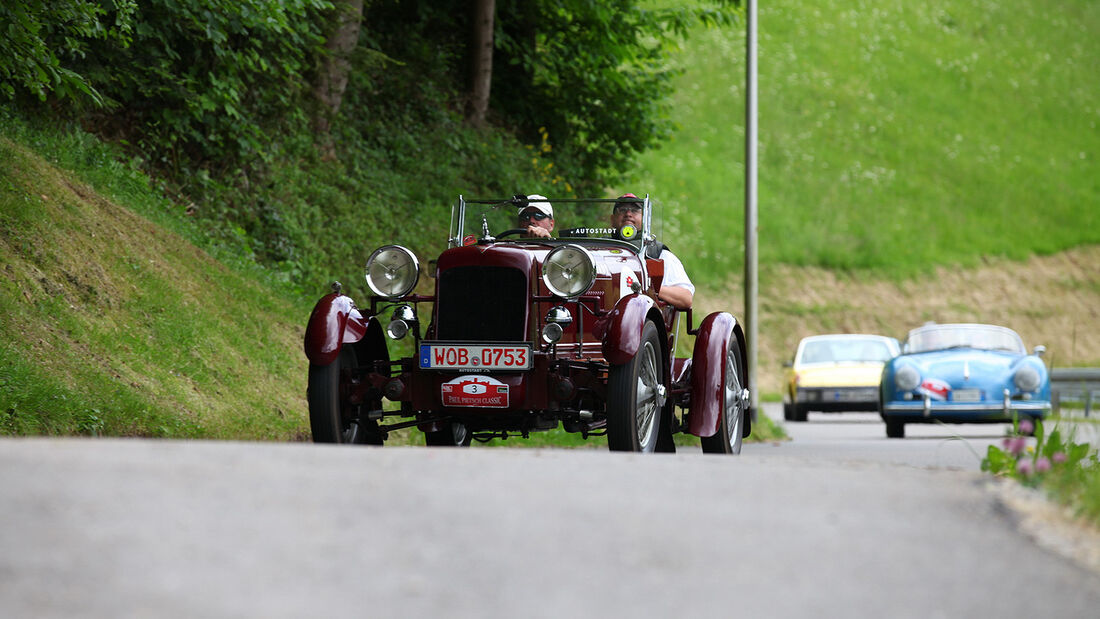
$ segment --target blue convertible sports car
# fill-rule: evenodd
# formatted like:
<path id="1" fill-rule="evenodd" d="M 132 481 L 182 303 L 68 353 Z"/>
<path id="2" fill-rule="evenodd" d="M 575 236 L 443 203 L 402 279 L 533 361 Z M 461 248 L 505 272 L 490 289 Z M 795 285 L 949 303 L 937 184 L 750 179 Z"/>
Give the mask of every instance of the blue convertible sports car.
<path id="1" fill-rule="evenodd" d="M 1040 358 L 1045 349 L 1037 345 L 1032 355 L 1028 353 L 1020 336 L 1009 328 L 981 324 L 939 324 L 931 323 L 910 331 L 900 355 L 885 365 L 880 386 L 882 415 L 888 438 L 903 438 L 905 423 L 945 422 L 950 423 L 987 423 L 1010 422 L 1015 418 L 1042 417 L 1050 412 L 1050 382 L 1048 370 Z"/>

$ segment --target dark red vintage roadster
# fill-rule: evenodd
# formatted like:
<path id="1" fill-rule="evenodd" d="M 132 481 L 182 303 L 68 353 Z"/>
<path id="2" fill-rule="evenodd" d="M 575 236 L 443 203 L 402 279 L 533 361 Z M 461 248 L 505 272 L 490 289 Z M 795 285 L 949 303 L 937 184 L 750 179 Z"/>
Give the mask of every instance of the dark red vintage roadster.
<path id="1" fill-rule="evenodd" d="M 452 208 L 449 247 L 427 266 L 427 274 L 435 279 L 433 295 L 414 294 L 422 266 L 410 250 L 394 244 L 375 250 L 366 263 L 366 280 L 374 295 L 360 308 L 333 283 L 333 291 L 320 299 L 308 321 L 304 349 L 309 360 L 308 401 L 313 441 L 382 445 L 393 430 L 415 426 L 425 434 L 427 445 L 455 445 L 558 428 L 587 437 L 605 435 L 611 451 L 675 451 L 673 433 L 686 432 L 701 437 L 703 452 L 737 454 L 750 430 L 743 330 L 732 314 L 714 311 L 693 328 L 691 309 L 683 311 L 657 298 L 665 272 L 658 241 L 651 231 L 652 209 L 649 197 L 632 199 L 642 208 L 642 225 L 613 228 L 606 221 L 617 200 L 552 200 L 558 222 L 593 224 L 555 231 L 557 238 L 527 238 L 516 224 L 517 212 L 536 202 L 522 195 L 502 200 L 458 200 Z M 695 338 L 691 358 L 676 358 L 680 319 Z M 413 354 L 392 360 L 386 338 L 411 342 Z"/>

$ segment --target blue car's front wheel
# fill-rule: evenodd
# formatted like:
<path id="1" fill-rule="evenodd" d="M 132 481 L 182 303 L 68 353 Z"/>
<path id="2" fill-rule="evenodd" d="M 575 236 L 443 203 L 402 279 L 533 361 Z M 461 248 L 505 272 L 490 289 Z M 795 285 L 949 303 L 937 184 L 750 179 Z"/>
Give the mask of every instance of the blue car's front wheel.
<path id="1" fill-rule="evenodd" d="M 901 420 L 889 418 L 885 419 L 886 427 L 886 434 L 888 438 L 904 438 L 905 429 L 905 423 Z"/>

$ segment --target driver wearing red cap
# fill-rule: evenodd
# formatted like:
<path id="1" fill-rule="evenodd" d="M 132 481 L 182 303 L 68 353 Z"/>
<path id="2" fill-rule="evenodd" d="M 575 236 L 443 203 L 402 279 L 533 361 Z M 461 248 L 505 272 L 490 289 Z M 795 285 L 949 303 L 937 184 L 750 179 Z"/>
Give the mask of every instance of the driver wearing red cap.
<path id="1" fill-rule="evenodd" d="M 664 275 L 658 298 L 680 309 L 691 309 L 695 288 L 681 262 L 670 250 L 661 245 L 662 248 L 658 258 L 664 262 Z M 620 196 L 613 208 L 610 219 L 612 226 L 619 229 L 628 224 L 640 230 L 642 226 L 642 202 L 633 193 L 627 193 Z"/>

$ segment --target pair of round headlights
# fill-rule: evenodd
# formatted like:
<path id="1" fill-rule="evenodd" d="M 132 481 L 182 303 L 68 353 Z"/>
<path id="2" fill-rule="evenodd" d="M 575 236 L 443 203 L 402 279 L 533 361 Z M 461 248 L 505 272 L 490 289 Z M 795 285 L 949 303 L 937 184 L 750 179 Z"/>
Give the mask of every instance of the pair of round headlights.
<path id="1" fill-rule="evenodd" d="M 369 287 L 377 295 L 388 298 L 396 298 L 408 295 L 414 288 L 419 278 L 419 263 L 414 254 L 406 248 L 398 245 L 388 245 L 375 250 L 367 260 L 365 277 Z M 579 245 L 567 244 L 554 249 L 547 256 L 543 265 L 543 280 L 551 293 L 564 298 L 574 298 L 587 292 L 594 283 L 596 274 L 595 262 L 589 251 Z"/>
<path id="2" fill-rule="evenodd" d="M 1015 372 L 1013 379 L 1015 385 L 1022 392 L 1030 392 L 1037 391 L 1041 385 L 1041 379 L 1038 370 L 1029 365 L 1024 365 Z M 912 391 L 920 384 L 921 376 L 917 369 L 910 365 L 905 365 L 897 370 L 895 377 L 895 384 L 900 391 Z"/>

